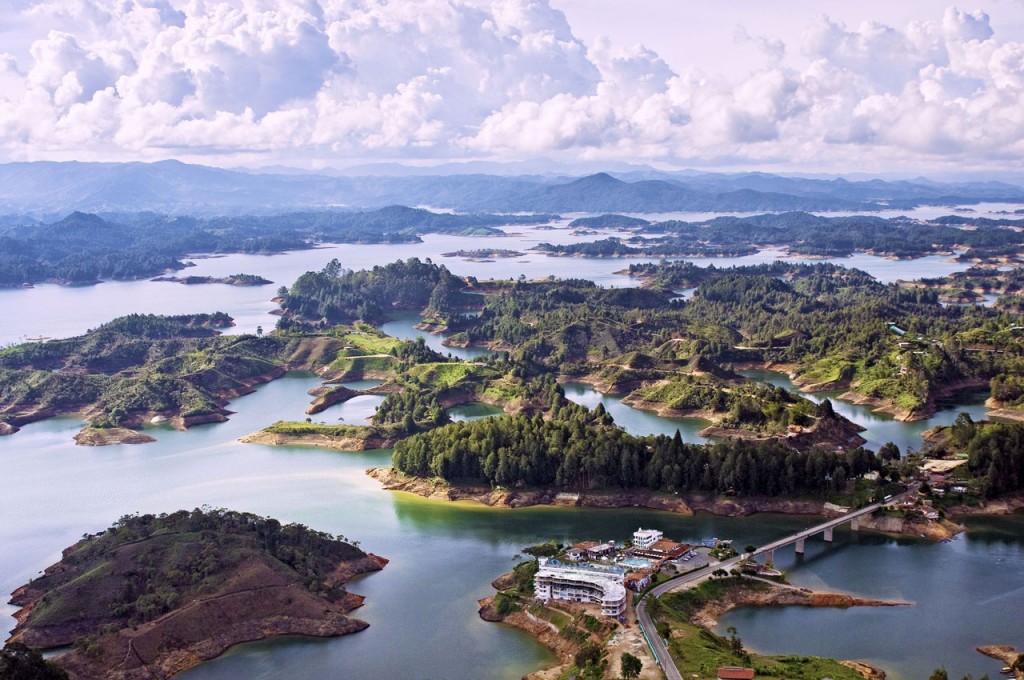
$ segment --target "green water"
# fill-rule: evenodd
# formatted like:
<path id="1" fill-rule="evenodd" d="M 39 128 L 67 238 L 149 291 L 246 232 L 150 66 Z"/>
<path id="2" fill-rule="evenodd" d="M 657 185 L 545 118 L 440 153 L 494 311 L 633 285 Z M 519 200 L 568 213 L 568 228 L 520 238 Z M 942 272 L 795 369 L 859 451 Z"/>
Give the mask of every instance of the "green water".
<path id="1" fill-rule="evenodd" d="M 473 402 L 450 408 L 447 412 L 453 421 L 471 421 L 499 415 L 504 412 L 500 409 L 485 403 Z"/>

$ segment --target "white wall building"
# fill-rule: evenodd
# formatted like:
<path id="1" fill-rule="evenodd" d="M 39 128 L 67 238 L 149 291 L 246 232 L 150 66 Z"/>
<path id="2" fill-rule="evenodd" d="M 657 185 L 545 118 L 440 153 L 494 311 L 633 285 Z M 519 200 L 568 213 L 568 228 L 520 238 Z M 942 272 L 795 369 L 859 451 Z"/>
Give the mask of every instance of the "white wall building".
<path id="1" fill-rule="evenodd" d="M 663 532 L 652 529 L 645 530 L 639 527 L 633 534 L 633 543 L 636 548 L 646 549 L 663 538 Z"/>
<path id="2" fill-rule="evenodd" d="M 623 569 L 615 567 L 602 567 L 586 565 L 569 565 L 553 560 L 542 559 L 537 573 L 534 578 L 535 597 L 546 602 L 551 599 L 600 604 L 602 615 L 617 616 L 624 611 L 626 603 L 626 594 Z"/>

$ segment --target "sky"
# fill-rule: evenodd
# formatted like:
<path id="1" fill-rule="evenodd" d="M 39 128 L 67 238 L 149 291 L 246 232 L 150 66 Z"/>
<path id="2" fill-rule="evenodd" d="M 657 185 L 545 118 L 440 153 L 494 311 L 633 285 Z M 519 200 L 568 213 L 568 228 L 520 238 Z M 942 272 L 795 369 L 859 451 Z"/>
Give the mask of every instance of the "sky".
<path id="1" fill-rule="evenodd" d="M 6 0 L 0 12 L 0 160 L 156 161 L 169 158 L 220 166 L 323 168 L 382 162 L 428 165 L 447 162 L 547 159 L 561 163 L 629 163 L 704 170 L 935 175 L 964 172 L 983 177 L 1024 171 L 1024 0 L 981 0 L 960 7 L 928 0 L 729 0 L 274 0 Z"/>

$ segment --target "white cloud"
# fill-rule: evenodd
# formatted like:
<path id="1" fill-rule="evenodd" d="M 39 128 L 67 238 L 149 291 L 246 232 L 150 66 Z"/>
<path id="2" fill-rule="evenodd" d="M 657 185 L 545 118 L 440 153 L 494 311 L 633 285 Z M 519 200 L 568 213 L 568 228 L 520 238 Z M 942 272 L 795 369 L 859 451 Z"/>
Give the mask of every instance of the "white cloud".
<path id="1" fill-rule="evenodd" d="M 778 161 L 843 170 L 869 163 L 930 163 L 1003 164 L 1024 154 L 1024 43 L 1002 40 L 985 12 L 950 9 L 899 27 L 868 21 L 852 27 L 823 15 L 807 20 L 800 45 L 789 45 L 773 35 L 754 35 L 737 25 L 733 44 L 721 46 L 723 60 L 737 46 L 753 44 L 763 56 L 762 65 L 736 82 L 725 82 L 684 64 L 673 68 L 652 50 L 599 38 L 587 46 L 575 37 L 565 16 L 543 0 L 101 0 L 17 0 L 15 24 L 35 31 L 24 55 L 0 54 L 0 150 L 9 159 L 77 156 L 84 159 L 213 155 L 229 162 L 244 162 L 249 153 L 276 162 L 365 157 L 522 157 L 542 155 L 697 163 L 722 159 L 754 165 Z"/>

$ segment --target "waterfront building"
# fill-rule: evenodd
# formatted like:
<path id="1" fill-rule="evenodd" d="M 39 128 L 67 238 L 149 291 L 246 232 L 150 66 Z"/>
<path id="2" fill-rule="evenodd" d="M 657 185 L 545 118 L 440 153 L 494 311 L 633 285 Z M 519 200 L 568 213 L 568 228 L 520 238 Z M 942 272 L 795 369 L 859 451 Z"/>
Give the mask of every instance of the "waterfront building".
<path id="1" fill-rule="evenodd" d="M 663 539 L 663 532 L 652 529 L 643 530 L 642 527 L 633 533 L 633 541 L 634 547 L 645 549 L 648 548 L 657 541 Z"/>
<path id="2" fill-rule="evenodd" d="M 691 550 L 692 546 L 684 543 L 679 543 L 665 539 L 659 539 L 648 546 L 644 548 L 634 546 L 631 552 L 637 556 L 643 557 L 656 560 L 669 560 L 678 559 Z"/>
<path id="3" fill-rule="evenodd" d="M 588 559 L 597 559 L 615 554 L 615 543 L 611 541 L 604 543 L 600 543 L 593 541 L 585 541 L 575 544 L 566 554 L 569 559 L 575 561 L 580 561 Z"/>
<path id="4" fill-rule="evenodd" d="M 622 568 L 574 564 L 564 564 L 556 560 L 540 559 L 538 571 L 534 578 L 535 597 L 546 602 L 552 599 L 595 604 L 600 604 L 602 615 L 617 617 L 624 611 L 626 603 L 626 592 L 624 584 L 624 572 Z"/>

